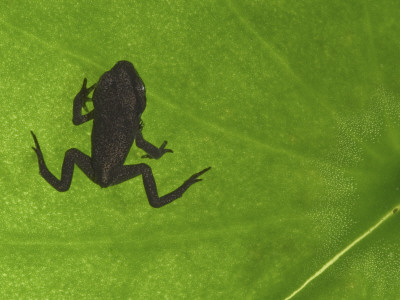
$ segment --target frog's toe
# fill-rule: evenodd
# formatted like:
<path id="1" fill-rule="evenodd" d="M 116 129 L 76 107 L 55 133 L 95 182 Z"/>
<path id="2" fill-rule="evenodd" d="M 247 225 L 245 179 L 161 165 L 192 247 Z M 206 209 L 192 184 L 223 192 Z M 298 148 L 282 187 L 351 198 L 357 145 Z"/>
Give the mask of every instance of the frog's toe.
<path id="1" fill-rule="evenodd" d="M 37 139 L 35 134 L 31 130 L 31 134 L 33 138 L 35 143 L 35 147 L 31 147 L 35 152 L 39 160 L 43 160 L 43 155 L 41 150 Z"/>
<path id="2" fill-rule="evenodd" d="M 82 105 L 83 108 L 88 114 L 89 110 L 86 104 L 87 101 L 92 100 L 90 99 L 86 97 L 87 98 L 83 98 Z"/>
<path id="3" fill-rule="evenodd" d="M 173 150 L 171 149 L 165 149 L 166 144 L 167 146 L 167 141 L 164 141 L 162 145 L 159 147 L 161 148 L 159 148 L 162 153 L 163 154 L 168 153 L 166 152 L 173 153 Z"/>
<path id="4" fill-rule="evenodd" d="M 162 145 L 161 144 L 160 149 L 164 149 L 168 142 L 166 141 L 164 141 Z"/>
<path id="5" fill-rule="evenodd" d="M 87 80 L 87 78 L 84 78 L 81 90 L 83 91 L 86 90 Z"/>
<path id="6" fill-rule="evenodd" d="M 31 134 L 34 140 L 36 147 L 36 148 L 40 149 L 38 142 L 38 141 L 35 134 L 34 135 L 33 131 L 30 131 Z"/>

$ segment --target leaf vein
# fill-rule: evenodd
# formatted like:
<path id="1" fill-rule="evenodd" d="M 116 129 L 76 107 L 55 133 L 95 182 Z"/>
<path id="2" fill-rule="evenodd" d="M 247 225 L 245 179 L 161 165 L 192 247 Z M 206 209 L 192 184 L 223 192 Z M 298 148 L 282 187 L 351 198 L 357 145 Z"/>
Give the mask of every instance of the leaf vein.
<path id="1" fill-rule="evenodd" d="M 24 35 L 34 41 L 35 41 L 45 47 L 46 49 L 51 50 L 57 51 L 68 56 L 85 62 L 101 70 L 107 69 L 105 67 L 84 56 L 76 54 L 59 47 L 60 46 L 50 44 L 49 42 L 42 39 L 36 35 L 18 27 L 2 19 L 0 19 L 0 23 L 4 24 L 7 27 Z"/>
<path id="2" fill-rule="evenodd" d="M 374 225 L 371 227 L 365 232 L 357 238 L 325 264 L 315 273 L 310 277 L 297 289 L 291 294 L 287 297 L 286 296 L 285 300 L 288 300 L 292 298 L 304 289 L 308 284 L 319 276 L 338 260 L 346 253 L 357 244 L 365 238 L 381 225 L 381 224 L 394 214 L 394 210 L 395 211 L 400 207 L 395 207 L 394 209 L 389 212 L 383 217 Z"/>

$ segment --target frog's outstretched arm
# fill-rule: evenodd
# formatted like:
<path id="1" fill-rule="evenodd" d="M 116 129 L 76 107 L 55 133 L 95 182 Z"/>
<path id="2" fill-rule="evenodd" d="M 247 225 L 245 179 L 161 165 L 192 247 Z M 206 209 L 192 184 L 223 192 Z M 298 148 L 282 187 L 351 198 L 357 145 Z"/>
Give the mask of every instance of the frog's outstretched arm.
<path id="1" fill-rule="evenodd" d="M 35 143 L 35 147 L 32 147 L 36 154 L 38 158 L 39 166 L 39 172 L 42 177 L 51 185 L 57 190 L 61 192 L 67 191 L 70 187 L 75 163 L 93 182 L 94 180 L 94 171 L 92 167 L 90 157 L 89 157 L 77 149 L 73 148 L 66 151 L 62 168 L 62 172 L 60 180 L 55 177 L 49 170 L 45 164 L 42 152 L 35 134 L 31 131 Z"/>
<path id="2" fill-rule="evenodd" d="M 153 158 L 158 159 L 168 152 L 172 153 L 174 152 L 170 149 L 165 149 L 167 142 L 168 141 L 164 141 L 162 145 L 158 148 L 147 141 L 143 138 L 141 130 L 139 130 L 135 137 L 136 141 L 136 146 L 144 150 L 144 151 L 148 154 L 141 157 L 144 158 Z"/>
<path id="3" fill-rule="evenodd" d="M 81 90 L 80 91 L 76 96 L 74 100 L 73 107 L 73 124 L 75 125 L 79 125 L 93 119 L 94 115 L 94 110 L 93 110 L 89 112 L 87 106 L 86 107 L 86 102 L 91 101 L 91 100 L 88 96 L 92 90 L 96 89 L 96 84 L 95 84 L 88 88 L 86 88 L 87 80 L 85 77 L 83 83 Z M 82 115 L 82 108 L 84 108 L 86 112 L 88 112 L 86 115 Z"/>
<path id="4" fill-rule="evenodd" d="M 178 188 L 172 192 L 166 195 L 159 197 L 157 190 L 156 184 L 151 168 L 147 164 L 141 163 L 141 164 L 121 166 L 120 168 L 114 170 L 110 179 L 112 183 L 109 185 L 114 185 L 122 182 L 137 176 L 142 175 L 144 186 L 147 196 L 149 202 L 151 206 L 155 208 L 159 208 L 181 197 L 186 190 L 192 185 L 197 182 L 202 181 L 198 177 L 208 171 L 212 167 L 209 167 L 193 175 L 187 180 Z"/>

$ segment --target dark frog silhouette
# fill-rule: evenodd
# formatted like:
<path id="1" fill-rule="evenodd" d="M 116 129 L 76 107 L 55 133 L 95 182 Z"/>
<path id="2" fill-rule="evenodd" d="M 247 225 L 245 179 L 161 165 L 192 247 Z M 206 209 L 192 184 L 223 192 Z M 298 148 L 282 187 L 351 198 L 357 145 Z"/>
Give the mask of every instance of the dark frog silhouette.
<path id="1" fill-rule="evenodd" d="M 72 148 L 66 151 L 62 168 L 61 180 L 57 179 L 49 170 L 45 164 L 42 152 L 35 134 L 31 131 L 35 144 L 33 148 L 37 155 L 39 164 L 39 172 L 44 179 L 58 191 L 67 191 L 70 187 L 75 163 L 94 183 L 104 187 L 115 185 L 137 176 L 142 175 L 144 186 L 150 206 L 158 208 L 165 205 L 180 197 L 194 183 L 201 181 L 198 177 L 208 171 L 211 167 L 205 169 L 193 175 L 178 188 L 169 194 L 159 197 L 155 181 L 150 166 L 143 163 L 132 165 L 123 165 L 134 141 L 136 141 L 136 146 L 144 150 L 148 154 L 141 157 L 158 159 L 171 150 L 165 148 L 167 140 L 158 148 L 145 140 L 142 134 L 143 124 L 141 120 L 141 116 L 146 106 L 145 86 L 132 64 L 127 61 L 119 61 L 112 69 L 101 76 L 98 83 L 86 89 L 87 78 L 84 79 L 82 88 L 75 98 L 73 105 L 73 125 L 79 125 L 93 119 L 93 125 L 91 139 L 91 158 L 77 149 Z M 86 101 L 93 101 L 94 109 L 88 112 Z M 93 91 L 92 100 L 87 96 Z M 88 113 L 82 116 L 82 108 Z"/>

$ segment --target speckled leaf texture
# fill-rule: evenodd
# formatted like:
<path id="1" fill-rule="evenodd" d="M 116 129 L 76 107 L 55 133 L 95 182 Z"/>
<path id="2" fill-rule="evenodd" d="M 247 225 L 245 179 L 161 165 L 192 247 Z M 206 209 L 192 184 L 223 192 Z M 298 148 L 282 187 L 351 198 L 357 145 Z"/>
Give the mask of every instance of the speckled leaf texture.
<path id="1" fill-rule="evenodd" d="M 51 1 L 2 1 L 0 7 L 0 299 L 382 299 L 399 299 L 400 287 L 400 213 L 393 213 L 400 204 L 400 2 L 359 0 L 313 1 Z M 132 61 L 146 85 L 147 107 L 143 115 L 145 137 L 158 146 L 165 140 L 174 151 L 157 160 L 142 160 L 143 151 L 133 146 L 126 164 L 145 162 L 151 164 L 161 195 L 172 191 L 192 174 L 210 166 L 211 170 L 180 199 L 158 210 L 149 206 L 140 176 L 104 190 L 92 182 L 76 167 L 70 191 L 61 194 L 40 178 L 30 130 L 37 134 L 49 169 L 59 176 L 65 151 L 74 147 L 90 155 L 91 122 L 78 126 L 72 125 L 72 102 L 86 76 L 91 84 L 121 59 Z"/>

